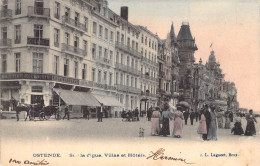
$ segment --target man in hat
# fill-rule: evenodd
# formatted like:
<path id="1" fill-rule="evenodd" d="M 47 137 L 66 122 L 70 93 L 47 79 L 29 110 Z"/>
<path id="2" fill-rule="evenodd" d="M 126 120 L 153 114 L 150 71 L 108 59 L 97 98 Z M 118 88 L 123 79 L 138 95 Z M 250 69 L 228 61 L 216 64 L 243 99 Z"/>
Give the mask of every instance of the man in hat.
<path id="1" fill-rule="evenodd" d="M 209 107 L 206 103 L 204 111 L 204 115 L 206 119 L 206 121 L 207 133 L 208 133 L 211 120 L 211 116 L 209 111 Z M 207 135 L 209 134 L 203 134 L 202 138 L 203 136 L 203 140 L 207 140 Z"/>
<path id="2" fill-rule="evenodd" d="M 65 107 L 65 114 L 63 118 L 63 121 L 67 116 L 68 121 L 70 119 L 69 106 L 67 104 Z"/>

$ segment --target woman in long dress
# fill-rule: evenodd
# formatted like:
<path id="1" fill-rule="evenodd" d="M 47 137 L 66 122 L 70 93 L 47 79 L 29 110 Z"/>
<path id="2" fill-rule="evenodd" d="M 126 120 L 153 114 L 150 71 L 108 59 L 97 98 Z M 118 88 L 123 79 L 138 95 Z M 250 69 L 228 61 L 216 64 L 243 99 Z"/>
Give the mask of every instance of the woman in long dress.
<path id="1" fill-rule="evenodd" d="M 207 132 L 206 119 L 204 115 L 204 111 L 201 111 L 201 117 L 199 125 L 197 132 L 199 134 L 202 136 L 203 135 L 207 135 Z M 203 140 L 205 140 L 204 138 Z"/>
<path id="2" fill-rule="evenodd" d="M 217 124 L 215 110 L 213 109 L 211 109 L 210 113 L 211 119 L 210 123 L 209 130 L 207 138 L 209 140 L 213 140 L 217 141 Z"/>
<path id="3" fill-rule="evenodd" d="M 242 127 L 241 118 L 239 113 L 237 113 L 235 119 L 234 117 L 235 124 L 234 122 L 234 127 L 232 128 L 231 133 L 234 133 L 234 135 L 240 135 L 244 134 L 243 128 Z"/>
<path id="4" fill-rule="evenodd" d="M 223 111 L 218 108 L 216 110 L 217 121 L 218 123 L 218 128 L 223 128 L 223 121 L 224 123 L 223 116 Z"/>
<path id="5" fill-rule="evenodd" d="M 152 125 L 151 129 L 151 133 L 154 137 L 154 135 L 159 135 L 160 127 L 159 119 L 160 117 L 159 107 L 156 107 L 152 114 L 151 121 Z"/>
<path id="6" fill-rule="evenodd" d="M 230 111 L 227 111 L 225 114 L 225 127 L 223 128 L 227 129 L 230 129 L 230 118 L 229 117 Z"/>
<path id="7" fill-rule="evenodd" d="M 174 127 L 173 132 L 173 136 L 177 138 L 180 138 L 182 134 L 183 122 L 183 118 L 184 120 L 183 113 L 179 110 L 179 106 L 177 109 L 177 111 L 175 111 L 173 116 L 174 118 L 174 123 L 173 121 Z"/>
<path id="8" fill-rule="evenodd" d="M 169 109 L 169 105 L 165 104 L 164 109 L 160 118 L 160 122 L 162 123 L 162 126 L 160 134 L 161 135 L 165 136 L 170 135 L 170 131 L 169 127 L 170 129 L 169 124 L 169 120 L 172 119 L 172 114 Z"/>
<path id="9" fill-rule="evenodd" d="M 249 110 L 249 114 L 246 115 L 247 124 L 246 128 L 245 135 L 248 136 L 256 135 L 256 131 L 254 122 L 258 123 L 257 122 L 255 116 L 253 113 L 253 110 Z"/>

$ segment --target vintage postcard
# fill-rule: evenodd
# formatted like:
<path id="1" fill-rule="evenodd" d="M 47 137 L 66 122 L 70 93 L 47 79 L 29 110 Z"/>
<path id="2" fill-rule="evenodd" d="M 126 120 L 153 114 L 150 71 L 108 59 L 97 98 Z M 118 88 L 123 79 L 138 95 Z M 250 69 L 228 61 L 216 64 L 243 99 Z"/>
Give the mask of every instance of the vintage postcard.
<path id="1" fill-rule="evenodd" d="M 0 0 L 0 166 L 33 165 L 66 166 L 106 165 L 111 166 L 132 165 L 217 166 L 257 166 L 260 162 L 260 43 L 260 9 L 258 0 L 77 0 Z"/>

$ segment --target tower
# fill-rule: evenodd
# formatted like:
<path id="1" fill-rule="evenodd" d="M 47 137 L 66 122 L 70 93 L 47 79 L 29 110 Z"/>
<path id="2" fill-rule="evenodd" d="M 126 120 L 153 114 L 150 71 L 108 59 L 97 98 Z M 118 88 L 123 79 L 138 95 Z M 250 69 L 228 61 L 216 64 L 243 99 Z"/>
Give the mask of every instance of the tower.
<path id="1" fill-rule="evenodd" d="M 187 23 L 183 22 L 177 37 L 177 41 L 179 45 L 179 49 L 178 49 L 180 61 L 180 69 L 179 73 L 180 81 L 179 89 L 180 87 L 180 92 L 182 96 L 182 100 L 186 101 L 192 105 L 193 105 L 193 92 L 194 78 L 193 67 L 195 60 L 194 56 L 194 52 L 198 49 L 195 43 L 195 38 L 193 38 L 190 29 L 189 23 Z"/>

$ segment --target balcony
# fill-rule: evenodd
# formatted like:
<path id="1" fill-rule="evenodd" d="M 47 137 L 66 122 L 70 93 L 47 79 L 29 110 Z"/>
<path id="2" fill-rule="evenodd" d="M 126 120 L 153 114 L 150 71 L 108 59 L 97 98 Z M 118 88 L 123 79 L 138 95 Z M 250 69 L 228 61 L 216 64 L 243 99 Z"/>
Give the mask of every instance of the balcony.
<path id="1" fill-rule="evenodd" d="M 1 9 L 0 16 L 0 20 L 3 21 L 4 20 L 8 20 L 12 19 L 12 10 L 10 9 L 3 9 L 2 11 Z"/>
<path id="2" fill-rule="evenodd" d="M 64 43 L 62 43 L 62 51 L 68 54 L 74 55 L 77 56 L 84 56 L 82 57 L 87 56 L 87 52 L 84 50 L 77 47 L 72 46 Z"/>
<path id="3" fill-rule="evenodd" d="M 158 63 L 147 58 L 142 56 L 141 58 L 142 62 L 145 62 L 152 65 L 157 66 L 158 64 Z"/>
<path id="4" fill-rule="evenodd" d="M 140 75 L 141 73 L 142 72 L 134 68 L 120 63 L 116 63 L 115 66 L 116 69 L 129 73 L 133 74 L 134 75 Z"/>
<path id="5" fill-rule="evenodd" d="M 148 79 L 153 81 L 157 81 L 157 79 L 156 78 L 151 76 L 148 74 L 141 74 L 141 77 L 145 79 Z"/>
<path id="6" fill-rule="evenodd" d="M 0 48 L 2 48 L 11 47 L 12 45 L 12 40 L 10 39 L 0 39 Z"/>
<path id="7" fill-rule="evenodd" d="M 140 94 L 141 92 L 141 90 L 136 88 L 125 85 L 122 85 L 118 84 L 117 86 L 117 90 L 121 91 L 126 92 L 137 94 Z"/>
<path id="8" fill-rule="evenodd" d="M 93 83 L 93 87 L 105 89 L 112 90 L 116 90 L 116 87 L 111 85 L 105 84 L 94 82 Z"/>
<path id="9" fill-rule="evenodd" d="M 145 96 L 156 97 L 157 95 L 158 94 L 148 93 L 150 92 L 145 92 L 141 91 L 141 95 Z"/>
<path id="10" fill-rule="evenodd" d="M 136 50 L 122 43 L 118 42 L 117 41 L 115 45 L 116 47 L 117 48 L 118 48 L 134 56 L 135 56 L 135 57 L 140 59 L 142 57 L 141 54 L 142 53 L 140 53 Z"/>
<path id="11" fill-rule="evenodd" d="M 112 65 L 112 61 L 110 59 L 103 57 L 99 57 L 93 56 L 93 59 L 96 60 L 97 63 L 101 63 L 106 65 L 110 65 L 111 66 Z"/>
<path id="12" fill-rule="evenodd" d="M 63 24 L 70 27 L 71 28 L 78 31 L 82 33 L 87 32 L 87 29 L 85 25 L 76 20 L 72 19 L 67 16 L 63 16 L 62 19 Z"/>
<path id="13" fill-rule="evenodd" d="M 27 45 L 40 46 L 44 46 L 49 47 L 49 39 L 45 38 L 31 37 L 27 37 Z"/>
<path id="14" fill-rule="evenodd" d="M 39 17 L 49 19 L 50 17 L 50 10 L 49 8 L 45 8 L 39 7 L 29 6 L 28 9 L 28 16 L 31 17 Z"/>

